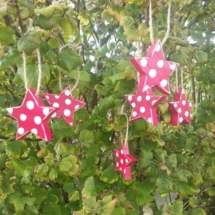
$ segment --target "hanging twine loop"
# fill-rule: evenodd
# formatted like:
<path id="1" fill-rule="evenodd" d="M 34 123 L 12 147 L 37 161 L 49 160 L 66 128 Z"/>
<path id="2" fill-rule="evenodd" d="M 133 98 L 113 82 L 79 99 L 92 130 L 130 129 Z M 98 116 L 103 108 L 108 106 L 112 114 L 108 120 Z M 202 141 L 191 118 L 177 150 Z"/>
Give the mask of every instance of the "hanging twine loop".
<path id="1" fill-rule="evenodd" d="M 120 114 L 125 116 L 126 118 L 126 122 L 127 120 L 126 125 L 126 136 L 125 137 L 123 146 L 126 148 L 128 147 L 128 141 L 129 127 L 129 120 L 127 115 L 124 111 L 124 106 L 126 105 L 122 105 L 121 109 Z"/>
<path id="2" fill-rule="evenodd" d="M 149 21 L 150 37 L 151 43 L 155 42 L 154 41 L 154 34 L 153 29 L 152 16 L 153 12 L 152 11 L 152 7 L 151 0 L 149 0 Z M 167 17 L 167 29 L 164 39 L 162 41 L 162 46 L 165 43 L 168 38 L 170 31 L 170 24 L 171 8 L 171 0 L 169 0 L 168 12 Z"/>
<path id="3" fill-rule="evenodd" d="M 41 61 L 41 57 L 40 52 L 38 47 L 36 50 L 38 62 L 38 77 L 37 88 L 36 95 L 38 95 L 40 90 L 42 78 L 42 68 Z"/>
<path id="4" fill-rule="evenodd" d="M 28 82 L 27 75 L 26 60 L 26 55 L 24 51 L 22 52 L 23 64 L 23 71 L 24 83 L 26 91 L 27 93 L 28 87 Z"/>
<path id="5" fill-rule="evenodd" d="M 71 94 L 75 88 L 76 88 L 79 83 L 80 79 L 80 72 L 81 71 L 77 70 L 78 73 L 77 74 L 78 76 L 75 84 L 71 90 Z"/>

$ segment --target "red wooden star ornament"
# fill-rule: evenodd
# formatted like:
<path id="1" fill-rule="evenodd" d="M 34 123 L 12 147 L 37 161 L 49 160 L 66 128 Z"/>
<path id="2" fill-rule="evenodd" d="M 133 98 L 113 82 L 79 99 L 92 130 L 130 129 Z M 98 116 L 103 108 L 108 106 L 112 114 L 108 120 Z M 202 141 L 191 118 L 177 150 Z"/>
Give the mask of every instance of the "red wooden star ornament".
<path id="1" fill-rule="evenodd" d="M 166 96 L 154 96 L 151 88 L 143 92 L 138 92 L 134 95 L 125 95 L 128 101 L 131 105 L 133 107 L 132 112 L 130 117 L 130 121 L 136 120 L 140 118 L 143 118 L 153 125 L 157 125 L 158 124 L 157 113 L 156 109 L 157 105 L 161 103 L 166 97 Z"/>
<path id="2" fill-rule="evenodd" d="M 21 106 L 15 107 L 7 108 L 7 111 L 16 119 L 18 123 L 18 127 L 16 136 L 16 140 L 23 138 L 30 133 L 32 133 L 46 141 L 50 141 L 52 138 L 51 130 L 50 129 L 47 121 L 50 117 L 56 110 L 56 108 L 44 106 L 43 102 L 42 101 L 36 94 L 36 90 L 31 88 L 29 89 L 28 89 Z"/>
<path id="3" fill-rule="evenodd" d="M 129 150 L 128 145 L 123 142 L 121 148 L 117 149 L 114 149 L 114 150 L 116 157 L 117 161 L 116 165 L 115 170 L 116 171 L 120 170 L 121 171 L 123 175 L 126 180 L 131 180 L 131 165 L 137 160 L 134 157 L 129 154 Z"/>
<path id="4" fill-rule="evenodd" d="M 180 125 L 181 124 L 190 124 L 191 122 L 190 110 L 192 106 L 194 103 L 190 101 L 187 101 L 186 99 L 184 90 L 182 88 L 178 88 L 177 94 L 176 92 L 174 99 L 174 102 L 169 102 L 169 108 L 171 112 L 172 116 L 171 123 L 171 125 L 176 126 Z"/>
<path id="5" fill-rule="evenodd" d="M 43 94 L 48 103 L 52 106 L 58 108 L 56 112 L 50 118 L 61 117 L 67 122 L 69 126 L 71 126 L 73 125 L 74 113 L 76 111 L 85 105 L 85 103 L 81 101 L 74 99 L 73 98 L 71 95 L 71 90 L 70 86 L 67 86 L 61 93 L 57 95 L 53 94 L 49 94 L 45 93 Z"/>
<path id="6" fill-rule="evenodd" d="M 179 64 L 174 62 L 168 61 L 165 59 L 162 47 L 160 40 L 155 40 L 148 50 L 146 57 L 140 58 L 134 58 L 130 59 L 130 60 L 140 74 L 140 81 L 138 87 L 138 92 L 142 92 L 149 88 L 154 87 L 164 94 L 169 95 L 170 93 L 169 82 L 169 78 L 170 76 L 179 65 Z"/>

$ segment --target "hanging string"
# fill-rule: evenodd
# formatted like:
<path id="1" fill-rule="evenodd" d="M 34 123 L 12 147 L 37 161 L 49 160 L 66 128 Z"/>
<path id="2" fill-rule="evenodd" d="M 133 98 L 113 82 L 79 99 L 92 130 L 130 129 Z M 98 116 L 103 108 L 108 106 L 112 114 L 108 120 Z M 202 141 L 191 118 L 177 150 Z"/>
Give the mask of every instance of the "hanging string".
<path id="1" fill-rule="evenodd" d="M 171 0 L 169 0 L 168 12 L 167 19 L 167 29 L 166 34 L 162 42 L 162 45 L 165 43 L 169 35 L 170 31 L 170 22 L 171 8 Z"/>
<path id="2" fill-rule="evenodd" d="M 177 67 L 175 72 L 176 76 L 176 92 L 178 89 L 178 71 Z"/>
<path id="3" fill-rule="evenodd" d="M 81 71 L 77 70 L 78 72 L 78 76 L 75 84 L 71 90 L 72 93 L 73 91 L 77 86 L 80 80 L 80 72 Z"/>
<path id="4" fill-rule="evenodd" d="M 40 52 L 38 47 L 36 50 L 37 54 L 38 64 L 38 77 L 37 88 L 36 95 L 40 94 L 39 93 L 42 79 L 42 74 L 41 61 L 41 57 Z"/>
<path id="5" fill-rule="evenodd" d="M 152 7 L 151 0 L 149 0 L 149 22 L 150 34 L 150 38 L 152 44 L 154 40 L 153 24 L 152 21 Z M 165 43 L 169 35 L 170 31 L 170 20 L 171 16 L 170 18 L 171 12 L 171 0 L 169 0 L 169 4 L 167 18 L 167 29 L 164 39 L 162 41 L 162 46 Z"/>
<path id="6" fill-rule="evenodd" d="M 61 72 L 58 68 L 58 78 L 59 86 L 59 90 L 62 91 L 62 83 Z"/>
<path id="7" fill-rule="evenodd" d="M 181 68 L 181 88 L 183 88 L 183 70 Z"/>
<path id="8" fill-rule="evenodd" d="M 151 0 L 149 0 L 149 22 L 150 34 L 150 38 L 152 44 L 154 40 L 153 26 L 152 19 L 152 7 Z"/>
<path id="9" fill-rule="evenodd" d="M 127 123 L 126 124 L 126 134 L 124 142 L 124 145 L 122 146 L 127 147 L 128 145 L 128 141 L 129 127 L 129 122 L 127 114 L 124 113 L 124 105 L 122 105 L 121 110 L 121 114 L 125 116 L 126 118 Z"/>
<path id="10" fill-rule="evenodd" d="M 23 64 L 23 71 L 24 81 L 26 92 L 28 89 L 28 84 L 27 75 L 26 60 L 26 55 L 24 51 L 22 52 Z"/>

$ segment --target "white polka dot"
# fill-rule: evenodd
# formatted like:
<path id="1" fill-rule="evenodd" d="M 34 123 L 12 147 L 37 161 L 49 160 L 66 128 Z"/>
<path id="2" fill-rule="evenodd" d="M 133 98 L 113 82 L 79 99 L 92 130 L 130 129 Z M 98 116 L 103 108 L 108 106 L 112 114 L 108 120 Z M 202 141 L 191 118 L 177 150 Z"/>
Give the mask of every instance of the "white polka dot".
<path id="1" fill-rule="evenodd" d="M 65 102 L 65 104 L 70 105 L 72 103 L 70 99 L 66 99 Z"/>
<path id="2" fill-rule="evenodd" d="M 119 155 L 117 151 L 116 154 L 117 158 Z"/>
<path id="3" fill-rule="evenodd" d="M 142 96 L 138 96 L 137 99 L 138 103 L 139 102 L 142 100 Z"/>
<path id="4" fill-rule="evenodd" d="M 122 170 L 121 166 L 119 170 L 121 170 L 122 172 Z"/>
<path id="5" fill-rule="evenodd" d="M 51 117 L 52 118 L 56 117 L 57 116 L 56 112 L 52 114 Z"/>
<path id="6" fill-rule="evenodd" d="M 122 149 L 120 150 L 121 154 L 124 154 L 124 151 Z"/>
<path id="7" fill-rule="evenodd" d="M 156 52 L 160 51 L 161 47 L 159 43 L 156 48 Z"/>
<path id="8" fill-rule="evenodd" d="M 66 109 L 64 111 L 64 115 L 66 116 L 70 116 L 71 112 L 70 110 Z"/>
<path id="9" fill-rule="evenodd" d="M 157 72 L 155 69 L 151 69 L 149 72 L 149 76 L 152 78 L 154 78 L 156 76 Z"/>
<path id="10" fill-rule="evenodd" d="M 43 119 L 39 116 L 35 116 L 37 117 L 34 117 L 34 120 L 35 124 L 41 124 L 42 120 Z"/>
<path id="11" fill-rule="evenodd" d="M 160 82 L 161 87 L 165 87 L 168 83 L 168 81 L 164 79 Z"/>
<path id="12" fill-rule="evenodd" d="M 116 164 L 117 168 L 119 165 L 118 161 Z"/>
<path id="13" fill-rule="evenodd" d="M 61 97 L 59 95 L 55 95 L 55 98 L 58 99 Z"/>
<path id="14" fill-rule="evenodd" d="M 27 118 L 28 117 L 24 114 L 22 114 L 21 113 L 20 118 L 21 121 L 25 121 Z"/>
<path id="15" fill-rule="evenodd" d="M 176 64 L 171 64 L 169 65 L 170 69 L 174 70 L 176 68 Z"/>
<path id="16" fill-rule="evenodd" d="M 76 105 L 75 107 L 75 111 L 76 110 L 80 108 L 80 105 Z"/>
<path id="17" fill-rule="evenodd" d="M 66 90 L 65 93 L 66 96 L 69 96 L 70 94 L 70 90 Z"/>
<path id="18" fill-rule="evenodd" d="M 184 106 L 186 104 L 186 100 L 183 100 L 182 103 Z"/>
<path id="19" fill-rule="evenodd" d="M 130 105 L 134 108 L 136 107 L 136 104 L 134 102 Z"/>
<path id="20" fill-rule="evenodd" d="M 164 61 L 163 60 L 159 60 L 157 63 L 157 65 L 160 69 L 161 68 L 164 66 Z"/>
<path id="21" fill-rule="evenodd" d="M 189 116 L 189 112 L 187 110 L 185 113 L 186 118 L 187 117 Z"/>
<path id="22" fill-rule="evenodd" d="M 49 96 L 48 95 L 44 96 L 49 100 Z"/>
<path id="23" fill-rule="evenodd" d="M 13 112 L 13 108 L 6 108 L 6 109 L 9 113 L 10 114 L 14 113 Z"/>
<path id="24" fill-rule="evenodd" d="M 174 107 L 177 107 L 177 104 L 175 102 Z"/>
<path id="25" fill-rule="evenodd" d="M 182 111 L 180 107 L 178 110 L 178 113 L 182 113 L 180 112 Z"/>
<path id="26" fill-rule="evenodd" d="M 134 118 L 135 117 L 137 116 L 137 112 L 134 111 L 132 114 Z"/>
<path id="27" fill-rule="evenodd" d="M 179 119 L 180 124 L 182 121 L 183 123 L 183 118 L 181 116 Z"/>
<path id="28" fill-rule="evenodd" d="M 144 89 L 144 91 L 145 91 L 150 88 L 147 84 Z"/>
<path id="29" fill-rule="evenodd" d="M 54 102 L 53 105 L 53 107 L 59 107 L 59 104 L 56 102 Z"/>
<path id="30" fill-rule="evenodd" d="M 152 117 L 148 118 L 148 122 L 151 123 L 152 123 L 152 118 L 150 118 Z"/>
<path id="31" fill-rule="evenodd" d="M 43 114 L 45 115 L 49 114 L 49 108 L 43 108 Z"/>
<path id="32" fill-rule="evenodd" d="M 192 103 L 190 101 L 189 106 L 192 107 Z"/>
<path id="33" fill-rule="evenodd" d="M 128 97 L 129 102 L 130 101 L 132 100 L 132 96 L 130 94 Z"/>
<path id="34" fill-rule="evenodd" d="M 18 134 L 20 134 L 20 135 L 24 133 L 24 128 L 20 127 L 19 129 L 18 127 Z"/>
<path id="35" fill-rule="evenodd" d="M 72 127 L 73 123 L 74 122 L 72 122 L 68 124 L 70 124 Z"/>
<path id="36" fill-rule="evenodd" d="M 145 111 L 145 107 L 141 107 L 140 110 L 141 113 L 144 113 Z"/>
<path id="37" fill-rule="evenodd" d="M 124 174 L 126 174 L 126 167 L 124 170 Z"/>
<path id="38" fill-rule="evenodd" d="M 147 63 L 147 59 L 142 59 L 140 62 L 143 67 L 146 67 Z"/>
<path id="39" fill-rule="evenodd" d="M 183 88 L 182 90 L 182 94 L 185 94 L 185 90 Z"/>
<path id="40" fill-rule="evenodd" d="M 126 161 L 127 164 L 129 162 L 127 158 Z"/>
<path id="41" fill-rule="evenodd" d="M 125 163 L 124 162 L 123 159 L 120 159 L 121 164 Z"/>
<path id="42" fill-rule="evenodd" d="M 32 101 L 28 101 L 26 104 L 27 108 L 30 110 L 34 109 L 34 102 Z"/>
<path id="43" fill-rule="evenodd" d="M 31 132 L 36 135 L 37 135 L 38 132 L 37 129 L 33 128 L 32 130 L 31 128 Z"/>
<path id="44" fill-rule="evenodd" d="M 146 97 L 147 102 L 149 100 L 150 100 L 151 97 L 148 95 Z"/>

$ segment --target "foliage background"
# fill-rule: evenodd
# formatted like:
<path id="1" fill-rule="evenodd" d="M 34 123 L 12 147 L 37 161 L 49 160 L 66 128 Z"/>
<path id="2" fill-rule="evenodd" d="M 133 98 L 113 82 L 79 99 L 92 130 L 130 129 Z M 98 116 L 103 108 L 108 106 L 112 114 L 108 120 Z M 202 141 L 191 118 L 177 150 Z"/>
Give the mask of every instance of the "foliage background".
<path id="1" fill-rule="evenodd" d="M 139 43 L 144 57 L 150 44 L 148 22 L 149 7 L 148 0 L 76 0 L 57 2 L 50 0 L 13 0 L 0 2 L 0 116 L 0 208 L 1 214 L 28 215 L 40 214 L 49 215 L 71 214 L 78 215 L 90 214 L 135 215 L 142 214 L 142 207 L 149 203 L 155 215 L 162 214 L 162 208 L 157 208 L 154 197 L 155 192 L 165 196 L 172 192 L 179 193 L 178 197 L 166 209 L 166 214 L 179 215 L 196 215 L 213 214 L 215 209 L 215 129 L 214 125 L 215 117 L 215 72 L 214 31 L 215 25 L 214 18 L 215 2 L 198 0 L 172 0 L 170 36 L 164 46 L 166 59 L 180 63 L 179 74 L 183 71 L 184 83 L 188 99 L 195 102 L 192 125 L 174 127 L 169 124 L 171 116 L 168 110 L 167 102 L 173 99 L 176 83 L 174 74 L 171 78 L 172 95 L 158 107 L 160 122 L 159 126 L 152 126 L 143 119 L 129 123 L 129 139 L 130 153 L 139 160 L 132 167 L 132 181 L 125 181 L 120 173 L 114 171 L 115 160 L 113 149 L 119 147 L 125 136 L 126 118 L 120 112 L 122 105 L 125 104 L 125 111 L 129 115 L 132 109 L 125 100 L 124 94 L 135 93 L 137 84 L 136 70 L 129 61 L 136 51 Z M 23 68 L 22 51 L 27 53 L 27 74 L 30 87 L 36 87 L 38 75 L 36 49 L 39 48 L 42 58 L 42 67 L 43 75 L 41 92 L 60 93 L 59 77 L 60 75 L 62 87 L 75 84 L 80 70 L 80 81 L 73 93 L 74 97 L 86 102 L 86 106 L 76 112 L 74 126 L 70 129 L 61 118 L 50 121 L 54 137 L 52 141 L 47 143 L 32 135 L 20 141 L 15 141 L 16 123 L 7 113 L 5 108 L 20 105 L 25 93 L 23 78 Z M 153 24 L 156 38 L 163 38 L 166 31 L 166 17 L 168 5 L 166 0 L 153 1 Z"/>

